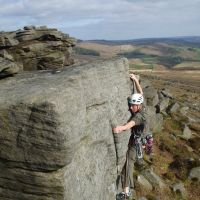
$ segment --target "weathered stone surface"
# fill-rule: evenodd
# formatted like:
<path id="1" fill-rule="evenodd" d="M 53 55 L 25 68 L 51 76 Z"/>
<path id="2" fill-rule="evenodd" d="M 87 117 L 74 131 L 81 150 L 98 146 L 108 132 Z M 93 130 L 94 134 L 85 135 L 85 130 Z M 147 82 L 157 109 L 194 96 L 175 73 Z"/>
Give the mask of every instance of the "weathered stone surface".
<path id="1" fill-rule="evenodd" d="M 8 48 L 6 47 L 11 47 L 19 44 L 19 42 L 15 39 L 12 37 L 16 35 L 13 35 L 13 33 L 8 34 L 6 33 L 2 33 L 4 34 L 0 34 L 0 45 L 1 49 L 3 47 Z"/>
<path id="2" fill-rule="evenodd" d="M 181 136 L 182 138 L 187 139 L 187 140 L 192 138 L 192 133 L 188 126 L 186 124 L 184 125 L 183 134 Z"/>
<path id="3" fill-rule="evenodd" d="M 130 94 L 131 90 L 129 86 L 128 64 L 126 60 L 120 59 L 121 60 L 106 61 L 78 66 L 62 69 L 60 73 L 52 73 L 52 71 L 43 71 L 43 72 L 20 74 L 13 78 L 1 80 L 0 91 L 0 199 L 27 200 L 73 200 L 77 199 L 84 200 L 109 200 L 115 198 L 117 171 L 117 164 L 120 168 L 124 162 L 129 135 L 128 133 L 120 134 L 113 136 L 111 128 L 117 124 L 121 124 L 129 118 L 129 111 L 125 112 L 127 109 L 127 98 Z"/>
<path id="4" fill-rule="evenodd" d="M 144 170 L 142 171 L 142 175 L 151 183 L 154 188 L 157 188 L 164 189 L 166 186 L 163 180 L 151 170 L 149 169 Z"/>
<path id="5" fill-rule="evenodd" d="M 14 32 L 5 32 L 0 35 L 0 46 L 2 50 L 7 50 L 9 55 L 11 55 L 16 65 L 22 66 L 22 70 L 28 71 L 33 70 L 55 69 L 60 68 L 74 64 L 74 60 L 72 56 L 72 47 L 76 45 L 76 40 L 68 35 L 61 32 L 56 29 L 48 28 L 46 26 L 38 27 L 30 26 L 26 26 L 23 30 L 19 30 Z"/>
<path id="6" fill-rule="evenodd" d="M 46 27 L 41 26 L 43 27 L 37 27 L 39 28 L 28 26 L 30 27 L 25 27 L 24 30 L 18 31 L 16 33 L 16 39 L 20 42 L 24 41 L 35 40 L 45 36 L 50 35 L 54 37 L 54 41 L 56 39 L 61 40 L 62 38 L 63 37 L 61 32 L 60 32 L 56 29 L 49 29 L 45 26 Z"/>
<path id="7" fill-rule="evenodd" d="M 156 108 L 152 106 L 146 106 L 146 110 L 147 114 L 149 117 L 148 121 L 150 130 L 154 132 L 158 132 L 162 130 L 163 121 L 163 117 L 160 113 L 156 114 Z"/>
<path id="8" fill-rule="evenodd" d="M 19 69 L 19 68 L 15 63 L 11 61 L 0 57 L 0 78 L 4 77 L 18 73 Z"/>
<path id="9" fill-rule="evenodd" d="M 180 113 L 185 116 L 185 114 L 186 116 L 189 109 L 189 107 L 187 106 L 183 107 L 180 108 Z"/>
<path id="10" fill-rule="evenodd" d="M 174 103 L 173 103 L 167 108 L 167 112 L 170 114 L 177 112 L 180 107 L 180 105 L 176 102 Z"/>
<path id="11" fill-rule="evenodd" d="M 159 103 L 157 107 L 157 111 L 160 112 L 167 110 L 166 109 L 169 105 L 169 98 L 164 98 L 160 100 L 159 99 Z"/>
<path id="12" fill-rule="evenodd" d="M 140 84 L 143 89 L 147 87 L 151 87 L 152 85 L 150 81 L 146 79 L 142 79 Z"/>
<path id="13" fill-rule="evenodd" d="M 0 57 L 4 58 L 11 61 L 14 61 L 14 59 L 12 55 L 8 54 L 9 53 L 5 50 L 0 50 Z"/>
<path id="14" fill-rule="evenodd" d="M 167 90 L 166 88 L 162 90 L 161 91 L 161 92 L 164 96 L 165 97 L 171 98 L 172 100 L 173 96 L 170 92 L 168 88 Z"/>
<path id="15" fill-rule="evenodd" d="M 146 178 L 142 175 L 138 175 L 137 180 L 137 181 L 139 184 L 140 186 L 141 184 L 141 187 L 148 190 L 152 190 L 154 188 L 152 186 Z"/>
<path id="16" fill-rule="evenodd" d="M 145 97 L 146 101 L 146 105 L 149 106 L 155 106 L 157 105 L 159 101 L 158 97 L 157 90 L 152 87 L 148 87 L 144 88 L 144 92 L 143 90 Z"/>

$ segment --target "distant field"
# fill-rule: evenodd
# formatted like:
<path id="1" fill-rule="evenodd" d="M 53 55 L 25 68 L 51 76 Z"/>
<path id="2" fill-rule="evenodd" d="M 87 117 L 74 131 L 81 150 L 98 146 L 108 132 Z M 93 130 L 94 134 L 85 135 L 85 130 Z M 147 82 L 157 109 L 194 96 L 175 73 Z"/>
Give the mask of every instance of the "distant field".
<path id="1" fill-rule="evenodd" d="M 194 62 L 190 61 L 192 62 L 182 62 L 182 63 L 175 66 L 174 65 L 174 69 L 196 69 L 200 70 L 200 62 Z"/>
<path id="2" fill-rule="evenodd" d="M 92 49 L 99 52 L 101 56 L 101 57 L 106 58 L 112 57 L 117 55 L 118 53 L 127 51 L 131 51 L 135 49 L 136 47 L 132 45 L 111 45 L 99 44 L 87 42 L 81 42 L 83 43 L 78 43 L 77 46 L 82 48 L 91 49 Z"/>
<path id="3" fill-rule="evenodd" d="M 176 70 L 171 71 L 171 70 L 156 71 L 146 70 L 134 70 L 130 72 L 132 72 L 140 74 L 148 77 L 153 79 L 158 82 L 158 86 L 159 84 L 159 80 L 164 80 L 170 84 L 172 88 L 175 87 L 181 88 L 190 91 L 200 93 L 200 70 L 186 70 L 182 71 Z M 200 99 L 200 96 L 199 97 Z"/>
<path id="4" fill-rule="evenodd" d="M 111 44 L 108 42 L 97 43 L 88 41 L 84 42 L 84 41 L 77 44 L 77 46 L 82 52 L 86 52 L 90 51 L 91 55 L 96 53 L 99 58 L 97 59 L 105 58 L 122 57 L 126 57 L 129 61 L 130 65 L 130 69 L 142 69 L 163 70 L 167 69 L 186 70 L 196 70 L 200 69 L 200 47 L 196 46 L 192 46 L 186 43 L 171 44 L 170 42 L 166 43 L 164 39 L 162 43 L 159 39 L 159 42 L 151 42 L 144 44 L 137 44 L 132 43 L 128 44 L 118 43 L 111 42 Z M 88 53 L 88 56 L 81 56 L 80 60 L 94 60 L 94 58 L 90 58 Z M 78 60 L 80 56 L 77 56 Z"/>

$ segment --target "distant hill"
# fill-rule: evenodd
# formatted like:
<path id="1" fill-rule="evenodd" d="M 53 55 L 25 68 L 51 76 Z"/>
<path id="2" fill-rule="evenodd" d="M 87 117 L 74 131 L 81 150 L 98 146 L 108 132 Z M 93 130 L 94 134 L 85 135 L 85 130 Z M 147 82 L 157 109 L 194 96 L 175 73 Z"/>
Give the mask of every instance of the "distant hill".
<path id="1" fill-rule="evenodd" d="M 127 44 L 144 45 L 148 45 L 158 43 L 162 43 L 178 45 L 184 45 L 192 47 L 200 47 L 200 36 L 182 36 L 184 37 L 179 37 L 161 38 L 145 38 L 141 39 L 123 40 L 89 40 L 86 42 L 91 42 L 100 44 L 111 45 L 123 45 Z"/>
<path id="2" fill-rule="evenodd" d="M 99 53 L 98 59 L 105 58 L 122 57 L 126 57 L 129 61 L 130 69 L 152 69 L 159 70 L 168 69 L 187 70 L 185 69 L 194 70 L 200 70 L 200 36 L 190 36 L 186 37 L 162 38 L 153 38 L 130 40 L 102 40 L 78 41 L 77 46 L 79 48 L 84 52 L 89 52 L 87 51 Z M 87 55 L 83 56 L 77 55 L 77 60 L 87 60 L 96 59 L 91 53 Z"/>

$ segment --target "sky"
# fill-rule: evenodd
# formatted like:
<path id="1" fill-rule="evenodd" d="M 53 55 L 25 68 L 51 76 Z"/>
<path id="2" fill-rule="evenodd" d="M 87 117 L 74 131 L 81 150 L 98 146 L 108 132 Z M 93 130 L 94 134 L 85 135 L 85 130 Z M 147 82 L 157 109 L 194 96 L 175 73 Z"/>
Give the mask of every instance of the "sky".
<path id="1" fill-rule="evenodd" d="M 24 26 L 30 25 L 41 26 L 45 25 L 50 28 L 56 28 L 61 31 L 69 34 L 73 37 L 84 40 L 96 39 L 117 40 L 121 40 L 145 38 L 172 37 L 183 36 L 200 36 L 200 0 L 0 0 L 0 31 L 14 31 L 19 29 L 23 29 Z"/>

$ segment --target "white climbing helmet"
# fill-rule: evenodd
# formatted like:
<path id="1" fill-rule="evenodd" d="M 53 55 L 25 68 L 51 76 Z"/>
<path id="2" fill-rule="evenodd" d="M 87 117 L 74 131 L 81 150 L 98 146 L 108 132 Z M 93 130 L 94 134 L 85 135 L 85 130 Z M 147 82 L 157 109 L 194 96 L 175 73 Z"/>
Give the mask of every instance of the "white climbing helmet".
<path id="1" fill-rule="evenodd" d="M 129 96 L 128 102 L 129 104 L 133 104 L 138 105 L 142 104 L 144 100 L 143 95 L 139 93 L 137 93 L 133 94 L 130 98 Z"/>

